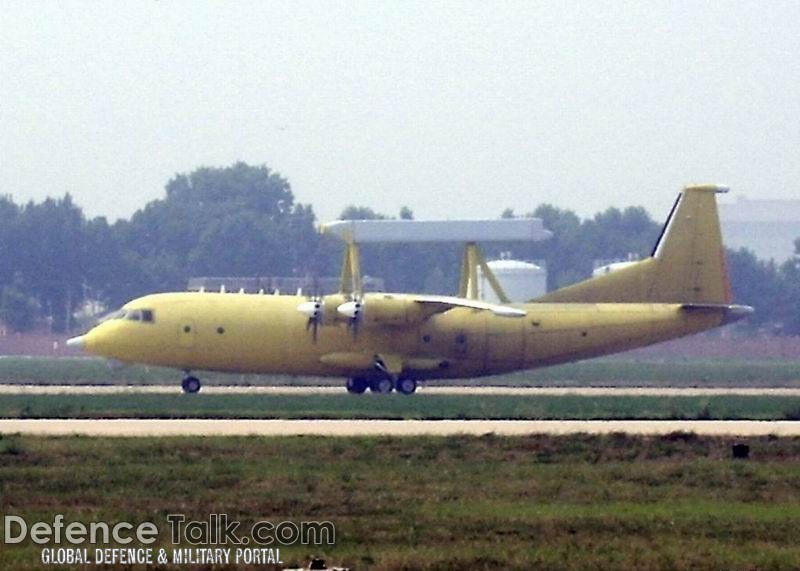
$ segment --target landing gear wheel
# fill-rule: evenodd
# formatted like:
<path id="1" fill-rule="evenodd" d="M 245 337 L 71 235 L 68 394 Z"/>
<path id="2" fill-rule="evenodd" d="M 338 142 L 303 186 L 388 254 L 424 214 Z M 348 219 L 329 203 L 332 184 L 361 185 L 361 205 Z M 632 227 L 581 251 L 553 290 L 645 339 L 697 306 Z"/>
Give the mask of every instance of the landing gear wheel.
<path id="1" fill-rule="evenodd" d="M 375 393 L 382 394 L 387 394 L 391 393 L 394 388 L 394 383 L 392 379 L 385 377 L 377 379 L 373 379 L 370 383 L 370 390 Z"/>
<path id="2" fill-rule="evenodd" d="M 182 388 L 185 393 L 189 394 L 193 394 L 199 392 L 201 388 L 201 384 L 200 380 L 193 376 L 186 376 L 182 381 Z"/>
<path id="3" fill-rule="evenodd" d="M 417 387 L 417 383 L 414 379 L 408 378 L 402 378 L 397 382 L 396 387 L 397 391 L 403 394 L 408 395 L 412 394 L 416 391 Z"/>
<path id="4" fill-rule="evenodd" d="M 346 383 L 346 387 L 348 392 L 352 394 L 361 394 L 365 392 L 368 386 L 367 380 L 363 378 L 349 378 Z"/>

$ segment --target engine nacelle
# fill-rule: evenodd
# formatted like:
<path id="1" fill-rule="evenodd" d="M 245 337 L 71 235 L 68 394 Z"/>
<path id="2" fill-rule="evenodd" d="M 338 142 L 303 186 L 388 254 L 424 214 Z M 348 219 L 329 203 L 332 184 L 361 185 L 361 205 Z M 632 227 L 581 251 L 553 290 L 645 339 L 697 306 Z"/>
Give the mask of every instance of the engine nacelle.
<path id="1" fill-rule="evenodd" d="M 421 316 L 421 312 L 417 303 L 411 299 L 385 294 L 367 294 L 362 299 L 347 301 L 337 306 L 337 312 L 340 319 L 357 320 L 365 324 L 404 325 L 419 320 Z"/>

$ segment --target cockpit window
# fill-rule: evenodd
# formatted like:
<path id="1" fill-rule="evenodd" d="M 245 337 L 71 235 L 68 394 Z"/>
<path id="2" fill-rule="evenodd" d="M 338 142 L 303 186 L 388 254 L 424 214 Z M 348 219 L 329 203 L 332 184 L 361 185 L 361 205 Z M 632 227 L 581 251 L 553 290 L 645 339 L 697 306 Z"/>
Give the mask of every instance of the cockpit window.
<path id="1" fill-rule="evenodd" d="M 121 309 L 107 315 L 100 319 L 100 323 L 111 320 L 123 320 L 136 321 L 150 323 L 154 323 L 154 311 L 151 309 Z"/>
<path id="2" fill-rule="evenodd" d="M 110 313 L 104 316 L 98 321 L 102 322 L 118 319 L 124 319 L 127 313 L 124 309 L 120 309 Z"/>
<path id="3" fill-rule="evenodd" d="M 133 321 L 138 321 L 150 323 L 154 323 L 154 314 L 153 310 L 147 309 L 134 309 L 132 310 L 128 310 L 126 314 L 126 319 Z"/>

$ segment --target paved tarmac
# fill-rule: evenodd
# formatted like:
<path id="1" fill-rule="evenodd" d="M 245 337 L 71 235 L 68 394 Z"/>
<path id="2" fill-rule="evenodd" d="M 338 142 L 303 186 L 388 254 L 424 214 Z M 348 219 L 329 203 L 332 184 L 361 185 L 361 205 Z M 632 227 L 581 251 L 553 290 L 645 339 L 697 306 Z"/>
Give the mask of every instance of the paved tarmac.
<path id="1" fill-rule="evenodd" d="M 108 420 L 17 419 L 0 421 L 0 434 L 18 434 L 61 436 L 72 435 L 124 437 L 170 436 L 292 436 L 303 435 L 326 436 L 410 436 L 433 435 L 443 436 L 460 434 L 483 435 L 490 433 L 501 435 L 549 434 L 554 435 L 583 433 L 604 434 L 619 432 L 631 434 L 662 435 L 677 431 L 693 432 L 702 435 L 729 436 L 800 436 L 800 422 L 785 421 L 537 421 L 459 420 L 428 421 L 418 420 L 199 420 L 114 419 Z"/>
<path id="2" fill-rule="evenodd" d="M 769 435 L 800 436 L 800 422 L 786 421 L 595 421 L 557 420 L 537 421 L 495 420 L 403 420 L 309 420 L 117 419 L 90 420 L 84 419 L 0 419 L 0 434 L 13 434 L 111 436 L 121 437 L 251 435 L 276 436 L 307 435 L 340 436 L 381 435 L 405 436 L 470 434 L 477 435 L 493 433 L 498 435 L 604 433 L 618 432 L 653 435 L 684 431 L 705 435 L 750 436 Z M 615 388 L 593 387 L 580 388 L 538 387 L 442 387 L 428 386 L 419 388 L 419 395 L 497 395 L 540 396 L 550 395 L 609 396 L 664 396 L 751 395 L 800 396 L 800 389 L 786 388 Z M 0 385 L 0 395 L 93 394 L 177 394 L 181 391 L 179 386 L 135 386 L 103 385 L 96 386 L 44 385 Z M 203 388 L 202 394 L 216 395 L 225 394 L 304 395 L 325 394 L 345 394 L 342 387 L 207 386 Z"/>
<path id="3" fill-rule="evenodd" d="M 800 388 L 685 388 L 655 387 L 560 387 L 426 386 L 418 388 L 418 395 L 501 395 L 524 396 L 698 396 L 731 395 L 754 396 L 760 395 L 771 396 L 800 396 Z M 96 395 L 113 394 L 181 394 L 181 387 L 177 384 L 170 385 L 0 385 L 0 395 L 25 394 L 34 395 L 55 394 Z M 346 394 L 344 387 L 330 386 L 204 386 L 200 394 L 240 394 L 293 395 Z"/>

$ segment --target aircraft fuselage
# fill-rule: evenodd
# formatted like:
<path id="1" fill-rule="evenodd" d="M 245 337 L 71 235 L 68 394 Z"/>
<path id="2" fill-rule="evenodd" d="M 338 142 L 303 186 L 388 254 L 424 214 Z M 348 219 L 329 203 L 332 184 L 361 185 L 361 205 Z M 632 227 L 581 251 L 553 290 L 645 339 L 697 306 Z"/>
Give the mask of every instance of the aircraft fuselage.
<path id="1" fill-rule="evenodd" d="M 723 311 L 686 311 L 681 304 L 639 303 L 536 303 L 512 305 L 525 311 L 525 317 L 502 317 L 487 311 L 458 307 L 420 319 L 360 323 L 354 332 L 352 325 L 340 320 L 322 321 L 315 340 L 306 317 L 296 308 L 307 299 L 302 296 L 205 293 L 173 293 L 152 295 L 133 300 L 124 307 L 129 316 L 148 312 L 149 320 L 124 318 L 106 320 L 83 337 L 83 346 L 88 352 L 124 362 L 164 366 L 178 369 L 252 373 L 349 377 L 374 374 L 375 357 L 382 357 L 400 374 L 418 379 L 476 377 L 538 367 L 627 350 L 715 327 L 726 320 Z M 387 296 L 392 294 L 367 294 L 364 305 L 369 308 L 370 296 Z"/>

